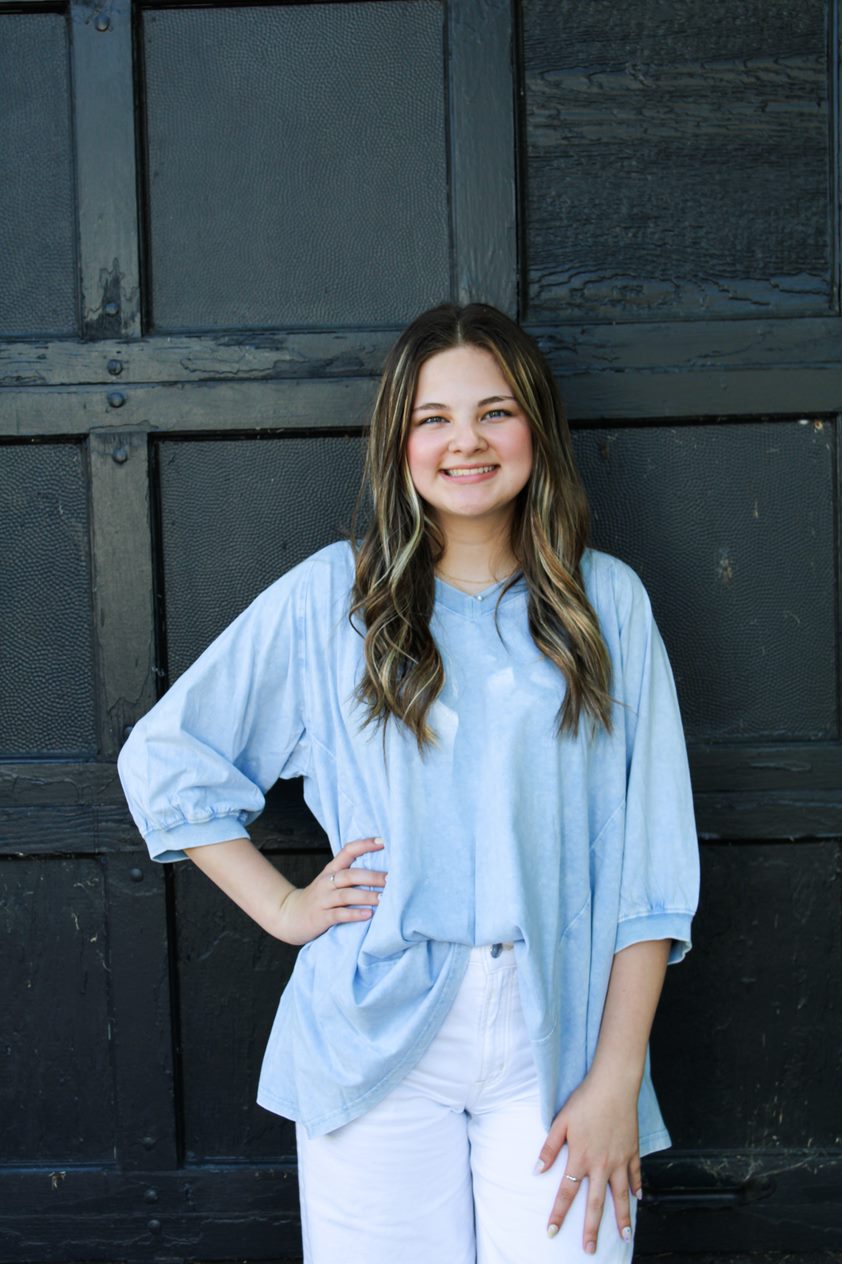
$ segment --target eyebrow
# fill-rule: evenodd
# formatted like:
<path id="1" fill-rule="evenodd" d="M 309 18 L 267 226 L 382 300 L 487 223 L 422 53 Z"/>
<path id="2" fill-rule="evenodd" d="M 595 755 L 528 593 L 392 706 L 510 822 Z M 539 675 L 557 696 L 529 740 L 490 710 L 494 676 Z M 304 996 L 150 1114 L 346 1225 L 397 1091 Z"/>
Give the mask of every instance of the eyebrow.
<path id="1" fill-rule="evenodd" d="M 510 400 L 514 401 L 516 398 L 510 395 L 506 396 L 495 395 L 478 401 L 477 407 L 482 407 L 488 404 Z M 429 409 L 447 409 L 449 405 L 435 402 L 427 402 L 416 407 L 413 412 Z"/>

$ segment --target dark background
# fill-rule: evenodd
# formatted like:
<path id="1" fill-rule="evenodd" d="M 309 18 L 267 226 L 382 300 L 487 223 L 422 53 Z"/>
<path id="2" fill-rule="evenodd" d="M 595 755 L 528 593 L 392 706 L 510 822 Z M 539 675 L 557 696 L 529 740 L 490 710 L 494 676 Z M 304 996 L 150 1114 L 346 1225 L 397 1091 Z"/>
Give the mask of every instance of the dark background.
<path id="1" fill-rule="evenodd" d="M 647 584 L 673 662 L 690 748 L 704 879 L 692 954 L 668 979 L 652 1038 L 654 1077 L 675 1145 L 646 1161 L 637 1255 L 842 1260 L 842 1017 L 839 415 L 841 407 L 838 0 L 370 0 L 362 3 L 133 6 L 126 0 L 47 4 L 0 0 L 0 913 L 8 934 L 0 977 L 0 1261 L 294 1260 L 300 1251 L 292 1126 L 253 1104 L 260 1057 L 294 951 L 267 939 L 191 866 L 153 866 L 126 812 L 113 764 L 126 730 L 248 601 L 283 571 L 343 532 L 356 489 L 364 425 L 385 351 L 412 315 L 443 298 L 490 300 L 521 320 L 548 353 L 569 404 L 576 450 L 593 503 L 593 543 L 630 561 Z M 277 788 L 253 834 L 296 882 L 323 865 L 324 840 L 292 782 Z"/>

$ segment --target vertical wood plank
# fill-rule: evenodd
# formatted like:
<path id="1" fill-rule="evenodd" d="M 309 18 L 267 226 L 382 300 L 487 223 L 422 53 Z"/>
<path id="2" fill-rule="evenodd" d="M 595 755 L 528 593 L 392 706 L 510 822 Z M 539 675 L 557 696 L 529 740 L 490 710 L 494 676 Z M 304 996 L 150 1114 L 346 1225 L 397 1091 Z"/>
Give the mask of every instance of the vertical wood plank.
<path id="1" fill-rule="evenodd" d="M 175 1008 L 172 998 L 167 920 L 166 877 L 163 865 L 153 864 L 140 855 L 111 854 L 106 862 L 107 910 L 110 978 L 110 1034 L 113 1060 L 117 1122 L 116 1160 L 124 1170 L 169 1171 L 179 1166 L 179 1127 L 174 1076 L 174 1038 Z"/>
<path id="2" fill-rule="evenodd" d="M 513 52 L 513 13 L 511 0 L 448 0 L 447 15 L 448 77 L 454 259 L 454 290 L 458 302 L 482 301 L 491 303 L 515 318 L 518 313 L 517 203 L 515 124 L 516 76 Z"/>
<path id="3" fill-rule="evenodd" d="M 839 314 L 842 303 L 842 24 L 840 11 L 842 0 L 828 0 L 828 9 L 830 64 L 828 69 L 830 106 L 830 161 L 831 185 L 829 192 L 831 223 L 830 239 L 833 261 L 833 284 L 832 307 L 834 313 Z"/>
<path id="4" fill-rule="evenodd" d="M 77 185 L 82 331 L 84 338 L 139 337 L 141 333 L 131 14 L 131 0 L 70 0 L 71 46 Z"/>
<path id="5" fill-rule="evenodd" d="M 837 631 L 836 646 L 837 696 L 837 732 L 842 734 L 842 437 L 842 414 L 838 414 L 835 419 L 829 440 L 834 446 L 836 481 L 836 522 L 835 526 L 836 534 L 836 625 Z M 842 778 L 839 771 L 842 766 L 842 752 L 839 752 L 839 758 L 835 766 L 835 787 L 839 788 Z M 825 421 L 825 429 L 831 429 Z"/>
<path id="6" fill-rule="evenodd" d="M 89 439 L 93 594 L 98 674 L 98 711 L 99 751 L 102 758 L 116 758 L 126 730 L 156 701 L 156 677 L 152 549 L 146 436 L 135 432 L 94 432 Z"/>

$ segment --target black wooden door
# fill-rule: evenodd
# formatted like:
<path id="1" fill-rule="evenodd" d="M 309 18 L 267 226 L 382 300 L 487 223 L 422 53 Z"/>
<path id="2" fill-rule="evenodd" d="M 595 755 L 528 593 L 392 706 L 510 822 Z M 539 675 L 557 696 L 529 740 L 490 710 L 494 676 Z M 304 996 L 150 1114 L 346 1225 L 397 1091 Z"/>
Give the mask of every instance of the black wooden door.
<path id="1" fill-rule="evenodd" d="M 295 1259 L 299 1250 L 292 1127 L 253 1104 L 259 1060 L 293 951 L 265 939 L 190 866 L 151 865 L 124 808 L 113 764 L 126 730 L 261 587 L 343 529 L 356 487 L 363 427 L 384 351 L 413 313 L 445 297 L 488 300 L 519 316 L 546 349 L 563 384 L 594 509 L 594 542 L 631 562 L 646 581 L 673 660 L 690 744 L 704 873 L 693 953 L 669 978 L 653 1038 L 653 1068 L 675 1147 L 648 1160 L 637 1252 L 842 1251 L 842 1047 L 839 415 L 841 411 L 838 0 L 630 0 L 364 0 L 360 3 L 199 5 L 0 1 L 0 653 L 0 896 L 8 938 L 2 982 L 0 1260 Z M 293 783 L 277 788 L 253 834 L 295 881 L 322 864 L 324 841 Z"/>

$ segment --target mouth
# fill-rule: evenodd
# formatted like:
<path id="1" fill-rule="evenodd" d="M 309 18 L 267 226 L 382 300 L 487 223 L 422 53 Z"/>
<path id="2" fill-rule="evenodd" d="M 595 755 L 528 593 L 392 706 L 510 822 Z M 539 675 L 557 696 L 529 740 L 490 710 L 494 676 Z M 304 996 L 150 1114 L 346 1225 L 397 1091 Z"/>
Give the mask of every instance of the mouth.
<path id="1" fill-rule="evenodd" d="M 482 475 L 487 475 L 495 471 L 499 467 L 493 464 L 464 467 L 452 467 L 441 471 L 444 476 L 453 479 L 459 479 L 475 477 Z"/>

